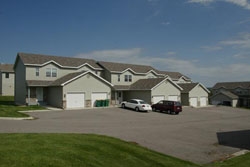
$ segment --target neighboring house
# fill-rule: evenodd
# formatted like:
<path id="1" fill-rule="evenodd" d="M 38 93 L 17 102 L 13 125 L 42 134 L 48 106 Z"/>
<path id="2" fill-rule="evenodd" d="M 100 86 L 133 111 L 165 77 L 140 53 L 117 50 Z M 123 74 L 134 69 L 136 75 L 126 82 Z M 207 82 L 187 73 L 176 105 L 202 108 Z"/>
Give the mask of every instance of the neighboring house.
<path id="1" fill-rule="evenodd" d="M 14 96 L 14 88 L 15 84 L 14 84 L 15 82 L 14 81 L 15 75 L 13 67 L 13 64 L 0 64 L 0 95 L 5 96 Z"/>
<path id="2" fill-rule="evenodd" d="M 159 73 L 165 75 L 165 77 L 169 77 L 176 83 L 192 83 L 192 80 L 188 77 L 178 72 L 161 71 L 160 71 L 159 72 Z"/>
<path id="3" fill-rule="evenodd" d="M 224 91 L 220 92 L 210 97 L 211 101 L 211 104 L 214 105 L 225 105 L 235 107 L 237 107 L 239 97 L 236 95 L 228 91 Z"/>
<path id="4" fill-rule="evenodd" d="M 16 59 L 14 66 L 15 74 L 15 82 L 19 84 L 15 84 L 15 103 L 20 105 L 44 104 L 48 104 L 56 107 L 65 108 L 81 108 L 94 106 L 97 99 L 110 99 L 111 89 L 113 85 L 101 77 L 102 68 L 99 67 L 94 60 L 89 59 L 73 58 L 68 57 L 48 56 L 36 54 L 18 53 Z"/>
<path id="5" fill-rule="evenodd" d="M 180 100 L 180 90 L 183 90 L 169 78 L 166 78 L 166 75 L 159 73 L 159 71 L 150 66 L 144 65 L 139 65 L 119 63 L 109 62 L 97 62 L 104 70 L 103 77 L 114 85 L 114 89 L 113 89 L 111 98 L 113 103 L 118 104 L 123 101 L 132 98 L 139 98 L 144 100 L 149 103 L 155 103 L 160 100 L 169 99 L 176 100 Z"/>
<path id="6" fill-rule="evenodd" d="M 200 83 L 183 83 L 181 84 L 177 84 L 183 89 L 181 92 L 181 99 L 182 105 L 197 107 L 203 107 L 208 105 L 208 96 L 210 92 L 207 88 Z"/>
<path id="7" fill-rule="evenodd" d="M 212 89 L 212 92 L 213 96 L 211 96 L 210 100 L 212 104 L 216 104 L 218 103 L 227 104 L 232 106 L 245 107 L 250 107 L 250 81 L 245 81 L 247 82 L 224 82 L 216 83 Z M 237 103 L 236 101 L 237 99 Z"/>

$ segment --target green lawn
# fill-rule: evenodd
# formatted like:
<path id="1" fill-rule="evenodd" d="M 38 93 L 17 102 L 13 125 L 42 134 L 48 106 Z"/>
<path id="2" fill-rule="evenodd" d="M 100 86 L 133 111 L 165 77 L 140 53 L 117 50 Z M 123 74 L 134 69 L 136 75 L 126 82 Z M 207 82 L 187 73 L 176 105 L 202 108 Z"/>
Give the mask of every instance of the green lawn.
<path id="1" fill-rule="evenodd" d="M 81 167 L 89 166 L 94 167 L 151 167 L 153 166 L 158 167 L 198 167 L 198 165 L 162 154 L 150 150 L 130 142 L 125 142 L 121 140 L 109 137 L 96 135 L 76 134 L 0 134 L 0 167 L 15 167 L 45 167 L 51 166 L 64 167 L 68 167 L 72 166 Z"/>
<path id="2" fill-rule="evenodd" d="M 226 160 L 227 161 L 222 162 L 218 162 L 211 164 L 210 164 L 205 167 L 249 167 L 250 165 L 250 153 L 248 153 L 246 154 L 241 156 Z"/>
<path id="3" fill-rule="evenodd" d="M 44 107 L 38 106 L 18 106 L 14 105 L 14 97 L 12 96 L 0 96 L 0 117 L 29 117 L 29 115 L 23 113 L 17 112 L 19 111 L 34 110 L 38 110 L 45 109 Z"/>

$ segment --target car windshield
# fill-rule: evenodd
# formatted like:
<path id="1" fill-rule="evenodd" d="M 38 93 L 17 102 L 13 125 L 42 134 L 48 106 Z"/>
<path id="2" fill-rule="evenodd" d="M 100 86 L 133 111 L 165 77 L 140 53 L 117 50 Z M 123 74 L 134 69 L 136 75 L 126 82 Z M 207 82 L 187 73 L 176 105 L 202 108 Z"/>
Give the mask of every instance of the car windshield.
<path id="1" fill-rule="evenodd" d="M 181 103 L 180 102 L 176 102 L 176 106 L 181 106 Z"/>
<path id="2" fill-rule="evenodd" d="M 143 101 L 139 101 L 139 104 L 145 104 L 147 103 Z"/>

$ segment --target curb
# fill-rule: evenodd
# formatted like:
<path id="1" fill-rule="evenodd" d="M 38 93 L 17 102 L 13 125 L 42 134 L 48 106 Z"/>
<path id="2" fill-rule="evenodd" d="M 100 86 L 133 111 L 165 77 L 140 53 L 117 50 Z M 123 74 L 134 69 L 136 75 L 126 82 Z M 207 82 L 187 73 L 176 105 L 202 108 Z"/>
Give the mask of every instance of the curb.
<path id="1" fill-rule="evenodd" d="M 21 118 L 13 117 L 0 117 L 0 120 L 33 120 L 36 118 L 32 117 L 19 117 Z"/>

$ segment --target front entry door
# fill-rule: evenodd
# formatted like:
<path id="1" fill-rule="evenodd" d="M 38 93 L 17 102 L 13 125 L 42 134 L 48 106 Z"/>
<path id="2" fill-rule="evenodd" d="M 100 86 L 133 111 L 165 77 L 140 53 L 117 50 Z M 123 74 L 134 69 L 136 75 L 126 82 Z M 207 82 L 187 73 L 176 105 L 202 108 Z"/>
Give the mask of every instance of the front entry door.
<path id="1" fill-rule="evenodd" d="M 36 97 L 38 101 L 43 101 L 43 88 L 39 87 L 37 88 L 36 89 Z"/>
<path id="2" fill-rule="evenodd" d="M 122 91 L 118 91 L 118 99 L 119 105 L 123 100 L 123 92 Z"/>

